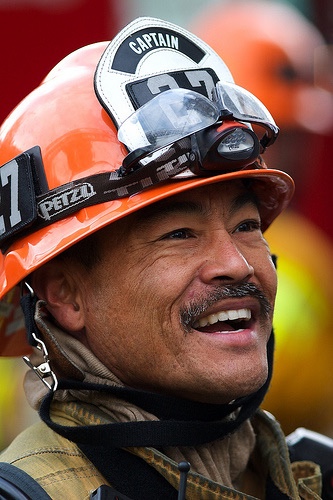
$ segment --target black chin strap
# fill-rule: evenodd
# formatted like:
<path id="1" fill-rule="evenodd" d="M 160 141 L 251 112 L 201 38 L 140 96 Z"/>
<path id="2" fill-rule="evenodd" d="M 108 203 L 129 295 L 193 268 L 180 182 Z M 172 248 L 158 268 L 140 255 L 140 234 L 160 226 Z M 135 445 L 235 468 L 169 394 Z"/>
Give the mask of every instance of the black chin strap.
<path id="1" fill-rule="evenodd" d="M 58 390 L 71 389 L 97 391 L 116 396 L 134 404 L 158 417 L 158 421 L 129 422 L 73 427 L 60 425 L 51 420 L 50 409 L 54 393 L 50 392 L 43 400 L 40 410 L 40 416 L 46 424 L 59 434 L 76 443 L 89 460 L 93 463 L 109 484 L 121 492 L 121 496 L 112 489 L 111 498 L 121 498 L 125 495 L 133 500 L 156 500 L 156 498 L 167 498 L 171 500 L 179 500 L 180 496 L 164 476 L 139 457 L 123 449 L 129 447 L 150 446 L 156 448 L 167 446 L 195 446 L 221 438 L 233 432 L 246 420 L 252 416 L 260 405 L 268 389 L 272 373 L 274 342 L 273 331 L 267 348 L 269 373 L 266 383 L 254 394 L 240 399 L 229 405 L 218 405 L 197 403 L 192 401 L 126 388 L 84 383 L 76 381 L 60 381 Z"/>
<path id="2" fill-rule="evenodd" d="M 43 421 L 52 429 L 59 434 L 76 443 L 88 443 L 116 448 L 148 446 L 154 447 L 173 446 L 195 446 L 219 439 L 233 432 L 246 420 L 252 416 L 261 403 L 267 391 L 271 379 L 273 360 L 274 338 L 272 333 L 268 345 L 268 355 L 269 375 L 265 384 L 255 393 L 237 400 L 230 404 L 205 404 L 124 387 L 109 386 L 76 381 L 59 381 L 58 390 L 86 390 L 113 395 L 134 404 L 158 417 L 157 421 L 118 422 L 107 424 L 72 427 L 58 424 L 51 419 L 50 408 L 54 393 L 50 391 L 43 400 L 40 410 L 40 415 Z"/>

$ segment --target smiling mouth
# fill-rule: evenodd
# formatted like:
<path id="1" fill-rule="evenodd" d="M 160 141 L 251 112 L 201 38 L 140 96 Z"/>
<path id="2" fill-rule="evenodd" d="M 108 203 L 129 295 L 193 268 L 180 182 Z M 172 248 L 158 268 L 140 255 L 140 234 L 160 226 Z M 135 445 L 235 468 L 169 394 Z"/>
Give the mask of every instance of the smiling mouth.
<path id="1" fill-rule="evenodd" d="M 251 310 L 247 308 L 238 309 L 226 310 L 215 313 L 201 318 L 194 322 L 193 327 L 194 329 L 199 330 L 203 332 L 210 333 L 219 331 L 220 332 L 233 332 L 246 329 L 250 327 L 250 323 L 252 316 Z"/>

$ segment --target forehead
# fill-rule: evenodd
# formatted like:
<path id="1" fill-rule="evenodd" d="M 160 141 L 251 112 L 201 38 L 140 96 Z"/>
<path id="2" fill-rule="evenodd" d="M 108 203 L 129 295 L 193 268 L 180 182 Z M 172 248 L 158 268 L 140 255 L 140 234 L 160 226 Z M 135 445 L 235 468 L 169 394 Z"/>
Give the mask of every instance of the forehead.
<path id="1" fill-rule="evenodd" d="M 190 216 L 194 218 L 208 219 L 214 213 L 218 213 L 221 218 L 224 213 L 231 215 L 246 206 L 258 209 L 258 204 L 254 193 L 243 180 L 233 180 L 231 181 L 218 183 L 204 186 L 180 193 L 169 197 L 161 201 L 152 204 L 142 209 L 107 226 L 96 233 L 98 240 L 98 244 L 102 247 L 106 245 L 108 253 L 112 247 L 115 251 L 119 245 L 127 244 L 130 236 L 143 234 L 142 231 L 154 224 L 158 224 L 166 220 L 170 221 L 173 217 L 180 216 Z"/>
<path id="2" fill-rule="evenodd" d="M 257 200 L 253 191 L 246 186 L 242 179 L 233 181 L 218 183 L 201 187 L 178 194 L 158 202 L 139 211 L 135 215 L 136 219 L 143 220 L 152 217 L 178 211 L 183 212 L 207 214 L 217 209 L 233 212 L 246 205 L 258 206 Z"/>

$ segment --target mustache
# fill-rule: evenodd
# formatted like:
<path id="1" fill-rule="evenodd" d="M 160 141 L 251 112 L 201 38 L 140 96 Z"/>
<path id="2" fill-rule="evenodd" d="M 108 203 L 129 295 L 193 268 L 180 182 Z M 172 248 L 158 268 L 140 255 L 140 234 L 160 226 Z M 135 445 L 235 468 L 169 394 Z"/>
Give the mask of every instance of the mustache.
<path id="1" fill-rule="evenodd" d="M 254 297 L 259 302 L 260 308 L 260 317 L 263 319 L 268 319 L 272 311 L 272 307 L 266 295 L 253 283 L 244 283 L 242 284 L 234 285 L 230 284 L 217 286 L 204 297 L 197 301 L 191 303 L 180 312 L 180 316 L 181 322 L 185 330 L 189 331 L 197 317 L 203 313 L 217 302 L 224 299 L 233 298 Z"/>

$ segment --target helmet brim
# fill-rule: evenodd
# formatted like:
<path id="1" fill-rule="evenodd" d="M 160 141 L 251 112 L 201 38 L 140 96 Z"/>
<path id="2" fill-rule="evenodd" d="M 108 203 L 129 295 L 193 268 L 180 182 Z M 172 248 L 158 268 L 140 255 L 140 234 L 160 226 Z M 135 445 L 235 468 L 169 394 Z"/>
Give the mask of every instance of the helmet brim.
<path id="1" fill-rule="evenodd" d="M 0 356 L 20 356 L 29 353 L 31 349 L 26 340 L 23 317 L 18 312 L 20 290 L 16 285 L 30 273 L 61 253 L 66 249 L 96 231 L 153 203 L 180 193 L 207 185 L 235 180 L 247 179 L 251 181 L 251 189 L 256 195 L 259 205 L 263 232 L 267 229 L 276 217 L 287 207 L 294 192 L 294 183 L 289 175 L 281 171 L 273 169 L 264 169 L 260 170 L 245 170 L 227 173 L 211 177 L 199 178 L 193 178 L 186 180 L 169 182 L 130 197 L 85 208 L 81 210 L 74 215 L 53 224 L 15 242 L 2 259 L 2 266 L 6 269 L 2 275 L 8 278 L 1 283 L 1 290 L 2 304 L 7 304 L 7 308 L 11 312 L 5 317 L 0 318 Z"/>

